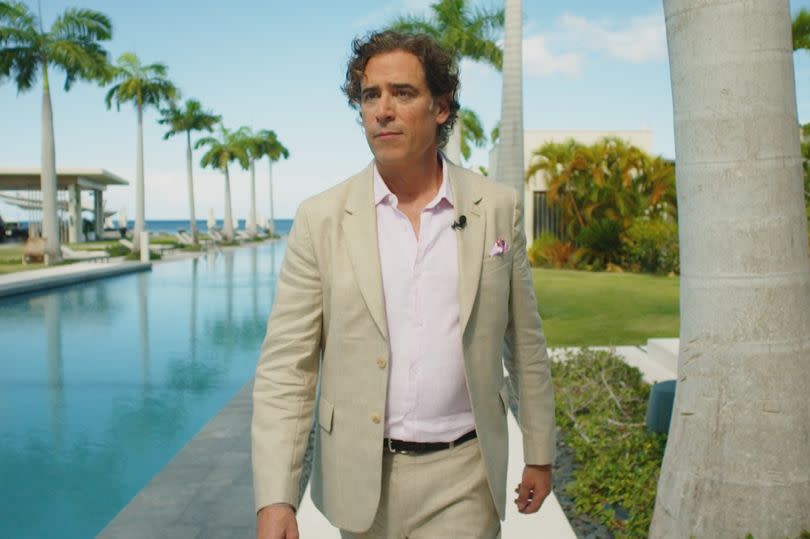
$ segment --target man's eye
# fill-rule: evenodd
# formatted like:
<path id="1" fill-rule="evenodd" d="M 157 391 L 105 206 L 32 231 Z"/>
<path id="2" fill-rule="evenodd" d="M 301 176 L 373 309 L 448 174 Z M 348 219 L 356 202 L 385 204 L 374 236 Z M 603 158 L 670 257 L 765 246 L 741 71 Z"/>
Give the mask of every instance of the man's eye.
<path id="1" fill-rule="evenodd" d="M 410 91 L 406 90 L 399 90 L 396 92 L 396 96 L 402 98 L 408 98 L 412 97 L 412 93 Z"/>

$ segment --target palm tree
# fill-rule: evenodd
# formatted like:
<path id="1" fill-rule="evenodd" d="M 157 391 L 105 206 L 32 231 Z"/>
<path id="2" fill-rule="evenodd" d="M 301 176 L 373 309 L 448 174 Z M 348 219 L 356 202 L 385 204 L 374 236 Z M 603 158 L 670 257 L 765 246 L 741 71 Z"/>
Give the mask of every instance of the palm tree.
<path id="1" fill-rule="evenodd" d="M 195 149 L 208 145 L 208 150 L 201 159 L 200 165 L 205 168 L 214 168 L 220 170 L 225 175 L 225 208 L 223 233 L 226 239 L 231 242 L 234 238 L 229 171 L 228 165 L 233 161 L 237 161 L 244 169 L 249 167 L 249 156 L 241 134 L 237 132 L 230 131 L 220 124 L 219 138 L 209 136 L 198 140 L 194 145 Z"/>
<path id="2" fill-rule="evenodd" d="M 525 177 L 529 178 L 542 171 L 546 176 L 548 204 L 560 206 L 568 240 L 573 240 L 581 229 L 585 228 L 587 224 L 584 214 L 584 208 L 589 191 L 593 188 L 589 163 L 585 156 L 587 147 L 571 139 L 563 143 L 548 142 L 535 151 Z"/>
<path id="3" fill-rule="evenodd" d="M 264 141 L 260 136 L 254 133 L 247 127 L 241 127 L 235 134 L 247 152 L 248 157 L 251 182 L 250 190 L 251 198 L 250 196 L 251 204 L 247 220 L 247 232 L 251 237 L 255 237 L 257 232 L 255 174 L 255 161 L 264 156 L 263 147 Z"/>
<path id="4" fill-rule="evenodd" d="M 503 54 L 496 41 L 497 36 L 504 24 L 504 10 L 489 11 L 480 9 L 474 10 L 467 0 L 439 0 L 430 6 L 432 17 L 426 18 L 411 16 L 398 18 L 392 25 L 390 29 L 410 33 L 425 33 L 431 36 L 455 56 L 458 63 L 465 58 L 490 64 L 497 70 L 501 69 Z M 456 124 L 444 151 L 448 159 L 456 163 L 460 161 L 463 136 L 461 132 L 464 126 L 462 121 L 460 126 Z"/>
<path id="5" fill-rule="evenodd" d="M 288 159 L 290 154 L 287 148 L 279 141 L 275 132 L 271 130 L 260 130 L 259 135 L 263 140 L 262 148 L 264 155 L 268 157 L 269 165 L 269 194 L 270 212 L 269 216 L 270 230 L 271 235 L 275 234 L 274 202 L 273 187 L 273 178 L 272 171 L 273 163 L 279 161 L 281 158 Z"/>
<path id="6" fill-rule="evenodd" d="M 164 136 L 164 140 L 181 133 L 185 133 L 187 144 L 186 159 L 187 177 L 189 193 L 190 221 L 190 229 L 194 244 L 198 243 L 198 236 L 195 209 L 193 176 L 192 171 L 192 150 L 190 136 L 192 131 L 213 131 L 213 126 L 221 121 L 221 117 L 203 109 L 199 101 L 190 99 L 185 102 L 184 108 L 180 109 L 173 103 L 166 109 L 161 110 L 162 117 L 159 121 L 160 124 L 169 125 L 169 129 Z"/>
<path id="7" fill-rule="evenodd" d="M 523 207 L 525 191 L 522 95 L 522 27 L 523 21 L 522 0 L 505 0 L 505 19 L 501 119 L 499 134 L 500 138 L 497 163 L 499 181 L 512 186 L 517 192 L 519 203 Z"/>
<path id="8" fill-rule="evenodd" d="M 795 51 L 801 49 L 810 51 L 810 12 L 803 8 L 796 15 L 792 22 L 792 32 L 793 50 Z"/>
<path id="9" fill-rule="evenodd" d="M 57 183 L 53 118 L 49 80 L 49 67 L 58 68 L 66 73 L 64 88 L 68 92 L 76 80 L 96 81 L 103 83 L 109 74 L 107 51 L 99 44 L 112 38 L 112 25 L 108 17 L 100 12 L 84 9 L 69 8 L 56 18 L 48 32 L 43 31 L 41 17 L 36 16 L 21 2 L 0 2 L 0 84 L 7 78 L 13 78 L 19 93 L 31 89 L 37 80 L 37 74 L 41 69 L 43 90 L 42 111 L 41 187 L 43 200 L 42 231 L 45 241 L 45 257 L 48 264 L 59 262 L 62 258 L 57 222 Z"/>
<path id="10" fill-rule="evenodd" d="M 171 102 L 179 96 L 179 92 L 172 82 L 167 79 L 167 67 L 161 63 L 143 65 L 134 53 L 128 52 L 120 56 L 114 69 L 113 79 L 116 83 L 109 90 L 104 100 L 109 110 L 114 99 L 118 111 L 122 103 L 133 102 L 137 113 L 137 148 L 136 171 L 136 210 L 135 227 L 133 233 L 133 244 L 136 251 L 140 249 L 140 236 L 144 230 L 145 212 L 144 189 L 145 191 L 143 144 L 143 111 L 145 107 L 151 106 L 158 108 L 164 103 Z"/>
<path id="11" fill-rule="evenodd" d="M 255 161 L 267 156 L 269 160 L 270 181 L 269 186 L 270 210 L 270 231 L 273 235 L 275 231 L 273 190 L 272 179 L 272 164 L 280 159 L 289 157 L 289 151 L 279 141 L 275 132 L 271 130 L 261 130 L 256 134 L 246 128 L 242 128 L 239 132 L 246 147 L 250 158 L 251 184 L 251 208 L 248 220 L 248 231 L 252 236 L 256 234 L 255 170 Z"/>
<path id="12" fill-rule="evenodd" d="M 809 386 L 810 276 L 804 207 L 798 197 L 801 181 L 795 82 L 791 46 L 789 0 L 710 2 L 703 0 L 664 0 L 671 75 L 677 164 L 681 266 L 681 325 L 677 388 L 668 439 L 662 466 L 650 537 L 798 537 L 808 525 L 810 452 L 810 411 L 806 390 Z"/>
<path id="13" fill-rule="evenodd" d="M 476 113 L 470 109 L 466 108 L 461 108 L 459 112 L 459 120 L 461 139 L 460 152 L 465 161 L 469 161 L 472 152 L 471 145 L 481 148 L 487 143 L 487 138 L 480 120 Z"/>

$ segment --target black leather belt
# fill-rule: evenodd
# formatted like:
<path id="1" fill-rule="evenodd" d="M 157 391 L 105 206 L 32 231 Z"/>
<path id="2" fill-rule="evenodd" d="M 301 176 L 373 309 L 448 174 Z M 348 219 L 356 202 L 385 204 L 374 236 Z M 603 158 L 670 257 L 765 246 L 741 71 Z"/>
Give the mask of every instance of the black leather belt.
<path id="1" fill-rule="evenodd" d="M 387 438 L 384 439 L 384 448 L 393 453 L 409 454 L 412 453 L 425 453 L 452 448 L 462 443 L 473 439 L 477 437 L 477 432 L 473 430 L 450 442 L 414 442 L 398 440 Z"/>

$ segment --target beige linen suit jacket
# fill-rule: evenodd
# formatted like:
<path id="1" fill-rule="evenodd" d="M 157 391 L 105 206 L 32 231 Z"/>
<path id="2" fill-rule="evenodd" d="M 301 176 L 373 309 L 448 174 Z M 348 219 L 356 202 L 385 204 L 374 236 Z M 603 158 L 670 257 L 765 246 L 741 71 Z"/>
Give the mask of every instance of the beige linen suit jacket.
<path id="1" fill-rule="evenodd" d="M 389 351 L 387 325 L 397 321 L 386 320 L 378 246 L 371 164 L 365 170 L 325 192 L 302 203 L 294 219 L 276 289 L 275 301 L 257 368 L 253 395 L 252 452 L 256 510 L 278 501 L 297 506 L 303 459 L 313 416 L 317 379 L 321 375 L 321 396 L 318 403 L 316 445 L 311 483 L 312 500 L 335 527 L 355 532 L 365 531 L 373 522 L 380 496 Z M 460 280 L 460 320 L 466 379 L 491 493 L 500 518 L 504 519 L 508 452 L 507 415 L 508 394 L 503 375 L 502 359 L 518 390 L 524 459 L 527 464 L 551 464 L 554 451 L 554 410 L 549 365 L 529 267 L 519 204 L 514 190 L 448 163 L 456 217 L 466 215 L 466 228 L 457 231 Z M 501 256 L 489 256 L 489 251 L 499 237 L 508 241 L 509 251 Z"/>

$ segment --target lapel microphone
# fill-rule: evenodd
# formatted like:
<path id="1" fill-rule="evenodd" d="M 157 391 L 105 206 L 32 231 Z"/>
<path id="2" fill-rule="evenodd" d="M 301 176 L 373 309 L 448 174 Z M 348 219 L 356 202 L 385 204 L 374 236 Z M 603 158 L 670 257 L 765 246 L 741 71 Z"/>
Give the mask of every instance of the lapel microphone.
<path id="1" fill-rule="evenodd" d="M 455 230 L 460 229 L 464 229 L 466 225 L 467 220 L 465 215 L 461 215 L 458 220 L 454 222 L 451 226 L 451 228 Z"/>

